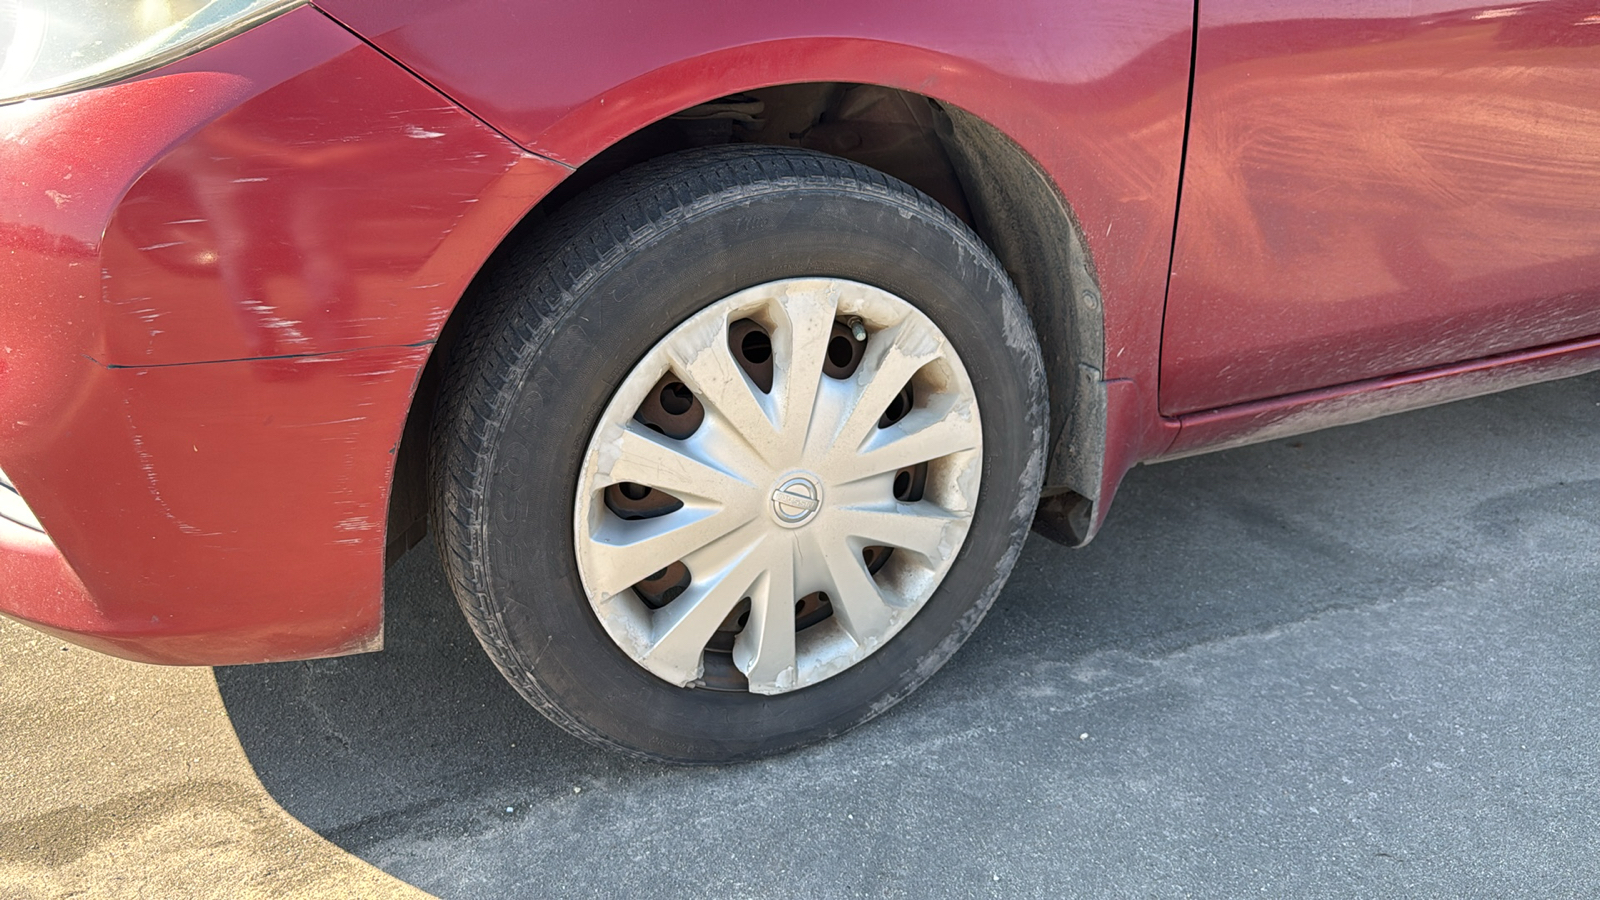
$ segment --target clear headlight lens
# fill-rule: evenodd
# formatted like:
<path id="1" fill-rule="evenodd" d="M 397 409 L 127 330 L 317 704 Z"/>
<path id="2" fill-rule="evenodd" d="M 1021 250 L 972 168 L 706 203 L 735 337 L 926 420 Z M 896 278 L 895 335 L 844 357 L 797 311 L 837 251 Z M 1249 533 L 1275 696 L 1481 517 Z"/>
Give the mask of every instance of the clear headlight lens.
<path id="1" fill-rule="evenodd" d="M 306 0 L 0 0 L 0 104 L 82 89 L 145 71 L 193 52 L 300 4 Z"/>

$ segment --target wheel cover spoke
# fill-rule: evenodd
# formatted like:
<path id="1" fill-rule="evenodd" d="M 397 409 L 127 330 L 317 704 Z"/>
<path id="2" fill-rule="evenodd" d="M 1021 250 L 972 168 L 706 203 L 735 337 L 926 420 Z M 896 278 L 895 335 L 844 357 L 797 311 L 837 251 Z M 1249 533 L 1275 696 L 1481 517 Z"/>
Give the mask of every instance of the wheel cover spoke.
<path id="1" fill-rule="evenodd" d="M 740 517 L 741 510 L 727 509 L 686 508 L 658 518 L 629 522 L 609 523 L 605 530 L 589 538 L 586 549 L 592 563 L 593 580 L 586 576 L 585 580 L 591 589 L 605 595 L 615 594 L 676 561 L 719 540 L 749 521 Z"/>
<path id="2" fill-rule="evenodd" d="M 969 401 L 948 404 L 943 411 L 917 410 L 900 422 L 869 436 L 860 452 L 853 453 L 836 444 L 829 453 L 830 469 L 841 483 L 874 476 L 977 448 L 981 441 L 981 435 Z"/>
<path id="3" fill-rule="evenodd" d="M 673 368 L 712 414 L 726 423 L 728 433 L 736 435 L 763 458 L 769 459 L 779 445 L 774 416 L 756 388 L 735 362 L 722 337 L 726 321 L 708 323 L 721 328 L 697 329 L 707 334 L 692 333 L 693 341 L 680 339 L 671 343 L 666 349 Z"/>
<path id="4" fill-rule="evenodd" d="M 831 552 L 824 550 L 824 558 L 831 587 L 830 595 L 845 631 L 858 646 L 873 650 L 890 627 L 893 616 L 877 584 L 868 572 L 858 553 L 838 552 L 847 548 L 840 547 Z"/>
<path id="5" fill-rule="evenodd" d="M 595 615 L 622 651 L 655 676 L 676 685 L 779 694 L 809 686 L 847 669 L 884 645 L 930 600 L 959 552 L 972 522 L 981 476 L 982 432 L 973 384 L 943 333 L 913 305 L 877 288 L 841 279 L 795 279 L 758 285 L 712 304 L 667 335 L 638 363 L 603 413 L 585 457 L 574 514 L 578 570 Z M 706 413 L 696 424 L 658 434 L 636 420 L 642 399 L 662 381 L 681 380 Z M 663 492 L 678 503 L 608 507 L 604 497 L 617 490 Z M 770 363 L 749 356 L 770 346 Z"/>
<path id="6" fill-rule="evenodd" d="M 597 484 L 633 483 L 668 492 L 681 500 L 697 499 L 726 505 L 755 489 L 734 471 L 702 458 L 687 450 L 685 442 L 672 440 L 656 434 L 637 423 L 630 423 L 624 427 L 614 428 L 615 440 L 602 446 L 597 475 Z"/>
<path id="7" fill-rule="evenodd" d="M 823 364 L 826 356 L 831 329 L 837 313 L 836 295 L 800 290 L 789 295 L 781 308 L 785 320 L 777 330 L 774 393 L 778 399 L 781 421 L 779 437 L 783 445 L 790 447 L 804 446 L 808 439 L 816 397 L 822 382 Z"/>
<path id="8" fill-rule="evenodd" d="M 855 538 L 860 545 L 881 545 L 912 552 L 931 562 L 952 554 L 965 533 L 968 517 L 927 510 L 917 509 L 922 504 L 912 504 L 890 509 L 842 509 L 831 513 L 837 520 L 836 528 L 849 538 Z"/>
<path id="9" fill-rule="evenodd" d="M 734 663 L 746 675 L 751 692 L 767 694 L 779 693 L 791 689 L 795 682 L 795 598 L 793 555 L 788 542 L 775 542 L 768 548 L 766 569 L 751 593 L 751 617 L 736 641 L 732 654 Z"/>
<path id="10" fill-rule="evenodd" d="M 854 401 L 840 425 L 827 440 L 831 446 L 854 452 L 875 431 L 880 415 L 915 372 L 942 355 L 946 342 L 929 321 L 919 315 L 909 316 L 882 334 L 887 339 L 869 347 L 854 379 L 860 386 Z"/>
<path id="11" fill-rule="evenodd" d="M 652 639 L 640 661 L 657 674 L 674 683 L 684 685 L 700 677 L 703 651 L 713 633 L 745 592 L 761 575 L 759 554 L 752 548 L 727 568 L 693 587 L 667 607 L 657 612 L 653 620 Z"/>

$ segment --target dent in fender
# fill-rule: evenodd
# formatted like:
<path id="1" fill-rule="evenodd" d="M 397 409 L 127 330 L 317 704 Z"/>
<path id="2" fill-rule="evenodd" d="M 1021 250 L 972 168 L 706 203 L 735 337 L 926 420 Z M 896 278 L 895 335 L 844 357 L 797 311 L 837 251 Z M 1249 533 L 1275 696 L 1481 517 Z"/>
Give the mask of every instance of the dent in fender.
<path id="1" fill-rule="evenodd" d="M 314 10 L 305 7 L 138 80 L 0 111 L 12 140 L 0 147 L 0 168 L 29 174 L 0 188 L 0 208 L 21 210 L 27 224 L 0 229 L 0 306 L 8 351 L 0 377 L 0 463 L 39 517 L 57 550 L 0 546 L 0 610 L 75 641 L 127 658 L 163 663 L 228 664 L 333 655 L 373 648 L 381 639 L 384 525 L 394 454 L 416 382 L 440 327 L 468 282 L 503 236 L 569 170 L 518 149 Z M 40 180 L 56 171 L 71 174 L 70 188 Z M 103 137 L 125 127 L 127 141 Z"/>

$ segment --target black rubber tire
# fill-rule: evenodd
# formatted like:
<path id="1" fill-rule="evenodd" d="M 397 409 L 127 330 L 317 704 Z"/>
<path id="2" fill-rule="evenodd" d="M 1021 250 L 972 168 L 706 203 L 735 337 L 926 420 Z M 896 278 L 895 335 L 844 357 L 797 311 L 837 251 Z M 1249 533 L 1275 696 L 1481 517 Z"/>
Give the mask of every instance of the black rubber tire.
<path id="1" fill-rule="evenodd" d="M 533 706 L 579 737 L 641 757 L 678 763 L 718 763 L 759 757 L 834 736 L 883 712 L 922 683 L 948 659 L 979 623 L 1001 588 L 1029 531 L 1043 470 L 1048 429 L 1045 379 L 1036 339 L 1017 293 L 993 255 L 967 227 L 932 199 L 897 180 L 845 160 L 805 151 L 747 145 L 712 148 L 665 157 L 628 170 L 568 205 L 538 233 L 508 246 L 475 288 L 477 306 L 446 366 L 434 434 L 434 529 L 450 583 L 476 634 L 500 671 Z M 578 471 L 593 430 L 615 387 L 654 344 L 693 313 L 746 287 L 780 278 L 839 276 L 877 286 L 909 301 L 931 318 L 951 341 L 976 387 L 983 430 L 982 487 L 969 534 L 945 580 L 914 619 L 873 655 L 824 682 L 776 696 L 680 688 L 658 679 L 628 658 L 604 632 L 582 590 L 574 555 L 573 518 Z"/>

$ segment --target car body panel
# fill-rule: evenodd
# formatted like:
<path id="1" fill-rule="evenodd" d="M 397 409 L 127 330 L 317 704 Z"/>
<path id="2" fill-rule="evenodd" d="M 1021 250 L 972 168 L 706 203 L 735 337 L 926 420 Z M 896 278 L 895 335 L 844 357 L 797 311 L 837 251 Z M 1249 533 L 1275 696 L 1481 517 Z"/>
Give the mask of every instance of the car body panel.
<path id="1" fill-rule="evenodd" d="M 322 353 L 433 340 L 483 257 L 483 233 L 500 234 L 568 171 L 530 156 L 323 19 L 314 31 L 345 46 L 306 58 L 305 42 L 295 41 L 286 61 L 303 58 L 304 72 L 238 105 L 167 152 L 127 190 L 106 228 L 101 254 L 106 274 L 101 300 L 105 337 L 93 356 L 103 364 L 145 365 Z M 165 69 L 160 80 L 217 77 L 207 54 Z M 249 35 L 256 42 L 274 41 L 275 23 Z"/>
<path id="2" fill-rule="evenodd" d="M 717 0 L 661 5 L 605 0 L 580 5 L 493 0 L 322 0 L 324 9 L 532 152 L 577 166 L 641 127 L 699 103 L 761 86 L 810 82 L 857 82 L 908 90 L 962 108 L 1008 135 L 1059 185 L 1089 243 L 1104 300 L 1105 334 L 1104 378 L 1140 380 L 1140 427 L 1122 436 L 1144 453 L 1157 452 L 1170 437 L 1156 423 L 1156 369 L 1185 119 L 1194 5 L 1186 0 L 1151 0 L 1114 4 L 1072 0 L 1012 0 L 1003 9 L 953 0 L 922 4 L 913 11 L 899 3 L 832 0 L 808 3 L 734 3 Z"/>
<path id="3" fill-rule="evenodd" d="M 1100 525 L 1123 473 L 1139 462 L 1263 439 L 1600 367 L 1593 298 L 1595 228 L 1583 176 L 1597 166 L 1588 115 L 1598 91 L 1557 92 L 1552 78 L 1588 88 L 1595 50 L 1552 23 L 1588 9 L 1561 0 L 1507 7 L 1501 22 L 1440 2 L 1441 13 L 1385 15 L 1392 4 L 1363 0 L 1338 20 L 1316 7 L 1223 0 L 1204 6 L 1194 127 L 1188 114 L 1194 3 L 1015 0 L 1001 9 L 940 0 L 915 12 L 890 3 L 533 4 L 502 0 L 322 0 L 149 74 L 106 87 L 0 108 L 0 171 L 26 173 L 0 189 L 0 464 L 50 536 L 0 521 L 0 611 L 96 649 L 150 662 L 222 664 L 336 655 L 380 646 L 385 518 L 399 441 L 434 343 L 466 287 L 504 235 L 574 170 L 630 134 L 685 108 L 746 89 L 805 82 L 862 82 L 915 92 L 969 113 L 1007 136 L 1058 186 L 1087 245 L 1105 330 L 1104 358 L 1081 361 L 1104 396 L 1094 452 L 1103 454 L 1089 533 Z M 1376 84 L 1386 109 L 1419 109 L 1446 148 L 1409 169 L 1399 157 L 1361 157 L 1359 135 L 1342 134 L 1359 83 Z M 1467 76 L 1483 72 L 1539 96 L 1550 133 L 1526 126 L 1528 111 L 1504 101 L 1487 113 Z M 1331 135 L 1356 173 L 1328 171 L 1305 141 Z M 1522 139 L 1522 161 L 1455 120 L 1488 115 L 1501 143 Z M 1474 197 L 1439 185 L 1441 171 L 1479 187 Z M 1281 109 L 1241 139 L 1240 116 Z M 1550 61 L 1553 75 L 1519 70 L 1517 61 Z M 1499 222 L 1509 252 L 1484 252 Z M 1366 223 L 1357 213 L 1372 202 L 1392 213 Z"/>
<path id="4" fill-rule="evenodd" d="M 1558 345 L 1498 355 L 1424 370 L 1317 389 L 1180 417 L 1177 435 L 1168 450 L 1150 461 L 1163 461 L 1257 443 L 1368 420 L 1400 412 L 1455 401 L 1600 370 L 1600 338 L 1590 338 Z"/>
<path id="5" fill-rule="evenodd" d="M 1191 129 L 1162 351 L 1161 407 L 1170 416 L 1549 345 L 1600 333 L 1600 210 L 1593 191 L 1600 178 L 1600 3 L 1558 0 L 1494 7 L 1373 0 L 1341 5 L 1212 0 L 1201 5 Z"/>
<path id="6" fill-rule="evenodd" d="M 380 639 L 385 513 L 393 453 L 414 379 L 429 350 L 427 346 L 376 349 L 315 356 L 178 366 L 106 368 L 84 361 L 74 406 L 59 424 L 65 439 L 41 447 L 42 453 L 9 455 L 6 468 L 47 530 L 68 570 L 33 559 L 26 566 L 32 577 L 8 581 L 0 591 L 4 611 L 22 620 L 87 637 L 97 649 L 144 661 L 213 664 L 330 655 L 376 648 Z M 54 575 L 55 589 L 40 593 L 39 579 Z"/>
<path id="7" fill-rule="evenodd" d="M 0 532 L 0 610 L 118 655 L 154 662 L 225 663 L 330 655 L 375 647 L 380 638 L 385 513 L 396 448 L 419 374 L 443 321 L 484 259 L 532 204 L 570 171 L 521 150 L 311 8 L 301 8 L 148 76 L 90 91 L 0 108 L 0 170 L 29 175 L 0 185 L 0 325 L 0 463 L 51 538 Z"/>

